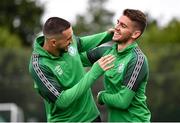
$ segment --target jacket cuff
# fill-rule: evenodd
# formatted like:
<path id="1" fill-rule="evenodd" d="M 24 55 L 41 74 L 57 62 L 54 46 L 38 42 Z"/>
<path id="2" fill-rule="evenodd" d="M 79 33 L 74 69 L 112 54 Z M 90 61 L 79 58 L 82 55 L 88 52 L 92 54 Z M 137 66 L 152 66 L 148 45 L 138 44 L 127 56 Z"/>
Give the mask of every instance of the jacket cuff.
<path id="1" fill-rule="evenodd" d="M 97 96 L 97 100 L 98 104 L 103 105 L 104 105 L 104 103 L 102 99 L 103 92 L 104 93 L 106 92 L 104 91 L 100 91 Z"/>
<path id="2" fill-rule="evenodd" d="M 91 73 L 91 77 L 92 76 L 96 79 L 100 77 L 104 72 L 104 71 L 100 66 L 98 63 L 99 62 L 95 62 L 92 67 L 90 71 L 89 72 Z"/>

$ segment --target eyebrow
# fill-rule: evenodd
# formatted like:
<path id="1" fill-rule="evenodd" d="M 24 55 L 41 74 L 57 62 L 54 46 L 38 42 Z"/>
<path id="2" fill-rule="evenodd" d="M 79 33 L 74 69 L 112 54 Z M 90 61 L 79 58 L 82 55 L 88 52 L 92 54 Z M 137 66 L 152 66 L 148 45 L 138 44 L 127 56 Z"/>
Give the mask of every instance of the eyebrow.
<path id="1" fill-rule="evenodd" d="M 128 27 L 125 23 L 121 22 L 120 21 L 120 25 L 127 27 Z"/>
<path id="2" fill-rule="evenodd" d="M 118 24 L 128 27 L 125 23 L 119 21 L 121 20 L 117 19 Z"/>

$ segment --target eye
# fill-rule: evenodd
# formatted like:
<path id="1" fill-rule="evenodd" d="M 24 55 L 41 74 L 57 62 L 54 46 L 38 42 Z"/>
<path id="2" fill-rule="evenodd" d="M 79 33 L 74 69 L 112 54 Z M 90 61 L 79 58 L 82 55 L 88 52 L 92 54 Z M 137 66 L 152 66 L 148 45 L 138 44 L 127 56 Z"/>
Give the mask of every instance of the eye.
<path id="1" fill-rule="evenodd" d="M 122 23 L 121 24 L 122 29 L 123 28 L 127 28 L 127 25 L 126 25 Z"/>
<path id="2" fill-rule="evenodd" d="M 119 24 L 119 20 L 117 20 L 117 24 Z"/>
<path id="3" fill-rule="evenodd" d="M 68 38 L 67 41 L 71 41 L 72 40 L 72 36 Z"/>
<path id="4" fill-rule="evenodd" d="M 126 26 L 124 25 L 121 26 L 124 28 L 126 28 Z"/>

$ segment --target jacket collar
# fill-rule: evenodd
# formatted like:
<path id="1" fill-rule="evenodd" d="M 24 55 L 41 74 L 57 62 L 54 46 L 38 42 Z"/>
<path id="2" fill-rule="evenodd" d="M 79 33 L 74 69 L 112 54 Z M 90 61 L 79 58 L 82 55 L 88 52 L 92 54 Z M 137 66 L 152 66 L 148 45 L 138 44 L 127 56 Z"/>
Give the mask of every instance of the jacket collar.
<path id="1" fill-rule="evenodd" d="M 126 54 L 127 53 L 136 47 L 138 47 L 138 45 L 135 41 L 134 43 L 130 44 L 125 48 L 124 49 L 119 51 L 117 50 L 118 44 L 116 42 L 113 47 L 113 48 L 117 53 L 118 54 Z"/>
<path id="2" fill-rule="evenodd" d="M 56 59 L 60 57 L 58 57 L 54 56 L 46 51 L 42 46 L 43 46 L 45 39 L 45 37 L 44 36 L 41 36 L 37 37 L 34 43 L 34 47 L 33 45 L 34 49 L 34 53 L 36 53 L 40 55 L 40 56 L 47 57 L 52 59 Z"/>

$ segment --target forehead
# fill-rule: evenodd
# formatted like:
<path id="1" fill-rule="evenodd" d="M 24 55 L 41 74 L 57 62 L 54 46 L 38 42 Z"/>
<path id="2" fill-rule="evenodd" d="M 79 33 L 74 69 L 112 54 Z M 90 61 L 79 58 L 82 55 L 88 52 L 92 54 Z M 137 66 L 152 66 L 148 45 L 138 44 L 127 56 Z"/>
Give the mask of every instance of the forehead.
<path id="1" fill-rule="evenodd" d="M 71 26 L 70 28 L 69 28 L 62 32 L 63 37 L 68 37 L 72 36 L 73 33 L 72 28 Z"/>
<path id="2" fill-rule="evenodd" d="M 131 25 L 132 23 L 132 21 L 126 16 L 122 15 L 119 19 L 119 22 L 127 25 Z"/>

